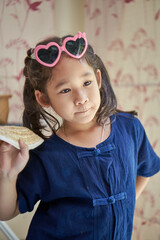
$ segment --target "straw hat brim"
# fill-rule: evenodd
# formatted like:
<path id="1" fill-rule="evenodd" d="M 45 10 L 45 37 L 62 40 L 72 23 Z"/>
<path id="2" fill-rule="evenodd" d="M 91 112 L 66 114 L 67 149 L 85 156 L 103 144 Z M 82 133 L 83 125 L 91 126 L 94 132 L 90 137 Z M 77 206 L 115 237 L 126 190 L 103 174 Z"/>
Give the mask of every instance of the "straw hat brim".
<path id="1" fill-rule="evenodd" d="M 12 145 L 18 149 L 20 148 L 18 142 L 20 138 L 26 145 L 28 145 L 29 150 L 32 149 L 33 149 L 41 144 L 44 140 L 36 134 L 29 129 L 25 127 L 15 126 L 0 126 L 0 140 L 1 140 L 8 143 Z"/>

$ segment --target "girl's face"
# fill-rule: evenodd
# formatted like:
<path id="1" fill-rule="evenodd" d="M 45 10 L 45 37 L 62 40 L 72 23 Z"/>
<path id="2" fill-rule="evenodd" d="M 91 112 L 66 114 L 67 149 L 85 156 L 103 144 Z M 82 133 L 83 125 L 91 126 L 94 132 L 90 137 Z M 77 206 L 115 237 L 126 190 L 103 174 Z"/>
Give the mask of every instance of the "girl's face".
<path id="1" fill-rule="evenodd" d="M 46 107 L 51 106 L 58 115 L 63 119 L 65 123 L 70 123 L 85 124 L 91 122 L 94 118 L 100 105 L 100 94 L 99 90 L 101 86 L 101 73 L 98 69 L 96 76 L 91 66 L 89 66 L 85 60 L 79 60 L 69 57 L 62 56 L 58 63 L 53 69 L 53 77 L 50 82 L 48 82 L 46 89 L 49 101 L 45 106 Z M 36 98 L 38 96 L 38 92 L 37 94 Z"/>

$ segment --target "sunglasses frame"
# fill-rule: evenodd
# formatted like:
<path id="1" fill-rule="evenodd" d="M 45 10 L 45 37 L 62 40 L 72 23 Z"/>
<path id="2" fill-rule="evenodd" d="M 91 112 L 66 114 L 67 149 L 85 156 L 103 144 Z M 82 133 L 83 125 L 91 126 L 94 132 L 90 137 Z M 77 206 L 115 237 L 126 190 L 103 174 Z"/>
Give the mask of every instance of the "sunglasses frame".
<path id="1" fill-rule="evenodd" d="M 58 62 L 60 58 L 61 54 L 63 51 L 67 53 L 70 56 L 77 59 L 81 58 L 85 53 L 87 49 L 87 43 L 86 34 L 85 32 L 83 33 L 79 32 L 73 37 L 66 37 L 63 42 L 62 46 L 60 46 L 55 42 L 50 42 L 46 45 L 40 45 L 36 46 L 32 55 L 31 56 L 32 59 L 36 59 L 40 64 L 48 67 L 52 67 L 56 65 Z M 58 55 L 56 59 L 53 63 L 49 64 L 42 61 L 38 56 L 38 51 L 42 49 L 46 49 L 44 50 L 50 49 L 48 48 L 52 46 L 56 46 L 58 49 Z M 69 41 L 75 41 L 81 38 L 83 38 L 84 42 L 85 40 L 85 45 L 84 49 L 80 55 L 74 55 L 69 52 L 66 48 L 66 43 Z"/>

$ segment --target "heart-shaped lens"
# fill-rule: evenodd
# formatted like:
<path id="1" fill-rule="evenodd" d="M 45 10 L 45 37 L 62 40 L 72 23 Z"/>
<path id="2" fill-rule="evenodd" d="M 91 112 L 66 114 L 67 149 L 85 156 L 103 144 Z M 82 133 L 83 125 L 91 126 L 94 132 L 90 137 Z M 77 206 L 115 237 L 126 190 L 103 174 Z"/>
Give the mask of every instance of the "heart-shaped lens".
<path id="1" fill-rule="evenodd" d="M 51 64 L 57 59 L 59 51 L 57 47 L 55 46 L 51 46 L 47 49 L 43 49 L 45 48 L 39 50 L 37 56 L 38 54 L 38 58 L 45 63 L 50 64 Z"/>
<path id="2" fill-rule="evenodd" d="M 85 47 L 85 42 L 83 38 L 80 38 L 75 41 L 72 40 L 68 41 L 67 40 L 66 47 L 67 51 L 71 54 L 75 56 L 78 55 L 80 55 L 83 51 Z"/>

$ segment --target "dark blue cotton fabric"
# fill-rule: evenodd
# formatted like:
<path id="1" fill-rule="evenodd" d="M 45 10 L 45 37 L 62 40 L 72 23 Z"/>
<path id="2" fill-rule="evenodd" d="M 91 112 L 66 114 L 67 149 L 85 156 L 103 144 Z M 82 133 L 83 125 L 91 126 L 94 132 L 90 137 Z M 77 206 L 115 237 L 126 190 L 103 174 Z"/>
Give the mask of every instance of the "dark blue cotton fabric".
<path id="1" fill-rule="evenodd" d="M 31 223 L 27 238 L 27 240 L 48 240 L 52 239 L 75 240 L 127 240 L 131 239 L 135 201 L 135 184 L 137 175 L 149 177 L 157 173 L 160 169 L 160 160 L 153 150 L 147 138 L 144 130 L 139 120 L 128 114 L 121 113 L 116 115 L 116 119 L 112 124 L 111 133 L 108 139 L 98 145 L 97 148 L 84 148 L 71 145 L 55 135 L 54 135 L 40 146 L 30 152 L 30 159 L 26 167 L 19 175 L 17 183 L 18 199 L 20 212 L 32 211 L 36 202 L 41 199 L 41 201 Z"/>

